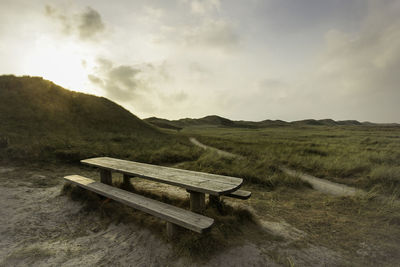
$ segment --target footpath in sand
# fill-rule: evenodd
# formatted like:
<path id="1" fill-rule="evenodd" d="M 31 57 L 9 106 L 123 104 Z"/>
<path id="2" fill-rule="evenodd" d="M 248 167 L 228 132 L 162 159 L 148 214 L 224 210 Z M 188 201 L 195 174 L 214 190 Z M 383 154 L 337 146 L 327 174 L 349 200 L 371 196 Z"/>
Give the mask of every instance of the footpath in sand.
<path id="1" fill-rule="evenodd" d="M 286 167 L 279 167 L 285 173 L 292 176 L 296 176 L 312 185 L 314 189 L 323 193 L 340 196 L 353 196 L 358 192 L 362 192 L 362 190 L 359 190 L 353 187 L 350 187 L 342 184 L 336 183 L 319 178 L 290 169 Z M 195 145 L 201 148 L 216 151 L 220 156 L 237 157 L 241 157 L 235 154 L 220 150 L 216 148 L 202 144 L 195 138 L 192 137 L 188 139 Z"/>

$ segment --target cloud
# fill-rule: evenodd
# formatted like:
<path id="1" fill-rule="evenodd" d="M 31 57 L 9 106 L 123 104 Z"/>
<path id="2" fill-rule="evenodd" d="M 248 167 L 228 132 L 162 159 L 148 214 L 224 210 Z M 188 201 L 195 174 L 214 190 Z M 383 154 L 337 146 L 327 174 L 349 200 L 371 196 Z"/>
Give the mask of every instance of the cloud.
<path id="1" fill-rule="evenodd" d="M 69 18 L 63 14 L 60 14 L 60 11 L 52 6 L 46 5 L 45 8 L 45 14 L 49 17 L 60 23 L 62 27 L 62 32 L 67 35 L 71 34 L 72 28 L 73 27 Z"/>
<path id="2" fill-rule="evenodd" d="M 181 4 L 173 8 L 168 7 L 163 9 L 144 7 L 144 15 L 140 22 L 147 22 L 141 27 L 153 27 L 152 38 L 153 44 L 170 46 L 176 48 L 184 48 L 187 52 L 191 49 L 197 50 L 201 48 L 204 53 L 207 50 L 217 50 L 226 52 L 230 52 L 234 49 L 238 48 L 241 40 L 235 18 L 220 15 L 221 4 L 219 0 L 180 0 Z"/>
<path id="3" fill-rule="evenodd" d="M 317 53 L 315 62 L 309 66 L 305 65 L 300 77 L 289 83 L 291 89 L 288 98 L 281 100 L 291 104 L 291 109 L 297 111 L 302 117 L 367 120 L 382 122 L 398 122 L 400 91 L 398 86 L 400 82 L 400 34 L 400 18 L 397 14 L 400 9 L 400 2 L 388 0 L 383 2 L 368 1 L 368 11 L 364 16 L 357 31 L 344 31 L 333 28 L 325 33 L 325 42 Z"/>
<path id="4" fill-rule="evenodd" d="M 400 3 L 397 1 L 386 1 L 381 5 L 371 1 L 369 7 L 369 12 L 363 24 L 361 31 L 356 34 L 349 34 L 334 30 L 329 31 L 326 35 L 326 48 L 320 57 L 319 71 L 315 80 L 320 83 L 326 82 L 325 86 L 327 90 L 333 90 L 341 97 L 347 97 L 354 100 L 367 113 L 373 114 L 370 110 L 377 110 L 373 107 L 383 106 L 377 113 L 385 114 L 389 118 L 394 119 L 394 112 L 398 111 L 398 104 L 393 103 L 393 99 L 400 99 L 400 92 L 399 88 L 400 80 L 400 18 L 397 13 L 400 9 Z M 388 105 L 381 105 L 385 101 Z"/>
<path id="5" fill-rule="evenodd" d="M 97 11 L 90 7 L 86 7 L 86 9 L 78 13 L 70 14 L 69 10 L 63 9 L 59 9 L 49 5 L 45 5 L 45 14 L 49 17 L 61 24 L 62 28 L 62 33 L 69 35 L 77 35 L 80 39 L 84 41 L 91 40 L 95 40 L 97 36 L 105 30 L 105 26 L 102 20 L 101 15 Z"/>
<path id="6" fill-rule="evenodd" d="M 56 11 L 57 13 L 56 9 L 51 6 L 47 5 L 45 5 L 45 14 L 49 16 L 51 16 L 55 15 Z"/>
<path id="7" fill-rule="evenodd" d="M 165 84 L 169 84 L 172 78 L 170 77 L 168 64 L 164 62 L 157 65 L 146 63 L 134 65 L 116 65 L 109 60 L 102 58 L 98 58 L 92 73 L 88 75 L 89 81 L 95 86 L 103 90 L 105 96 L 126 106 L 132 107 L 132 110 L 141 114 L 154 114 L 154 112 L 159 112 L 165 109 L 175 108 L 184 103 L 188 100 L 188 94 L 182 90 L 173 89 L 169 90 L 165 90 Z"/>
<path id="8" fill-rule="evenodd" d="M 189 25 L 166 26 L 161 27 L 161 33 L 155 40 L 156 43 L 171 43 L 175 46 L 183 46 L 186 48 L 219 50 L 225 52 L 230 52 L 238 48 L 240 43 L 240 36 L 235 30 L 233 24 L 223 19 L 203 18 L 198 23 L 188 26 Z"/>
<path id="9" fill-rule="evenodd" d="M 94 84 L 98 86 L 104 90 L 107 96 L 117 101 L 125 102 L 130 101 L 136 96 L 137 96 L 138 90 L 143 88 L 142 81 L 138 78 L 138 74 L 142 71 L 140 69 L 130 66 L 126 65 L 122 65 L 114 67 L 112 62 L 102 58 L 98 58 L 96 69 L 94 74 L 89 74 L 88 79 Z"/>
<path id="10" fill-rule="evenodd" d="M 232 48 L 237 46 L 239 42 L 239 38 L 233 29 L 232 25 L 226 21 L 219 19 L 220 20 L 207 19 L 200 25 L 196 27 L 186 28 L 183 33 L 183 37 L 185 42 L 188 46 L 206 46 L 220 48 Z"/>
<path id="11" fill-rule="evenodd" d="M 183 91 L 177 91 L 179 92 L 174 92 L 170 94 L 161 94 L 160 97 L 164 104 L 168 106 L 172 106 L 184 102 L 189 99 L 189 95 Z"/>
<path id="12" fill-rule="evenodd" d="M 194 0 L 190 2 L 191 12 L 195 14 L 200 14 L 202 15 L 211 12 L 215 11 L 219 11 L 220 7 L 220 1 L 218 0 Z"/>
<path id="13" fill-rule="evenodd" d="M 93 37 L 97 34 L 103 31 L 104 31 L 104 25 L 102 21 L 101 16 L 98 12 L 90 7 L 87 7 L 85 11 L 79 15 L 80 21 L 80 23 L 78 27 L 79 33 L 80 38 L 83 40 L 89 39 Z"/>
<path id="14" fill-rule="evenodd" d="M 289 96 L 290 92 L 289 85 L 283 81 L 276 79 L 262 79 L 256 86 L 257 89 L 256 93 L 261 96 L 263 96 L 262 99 L 267 100 L 267 98 L 269 102 L 275 101 L 280 101 L 285 99 Z"/>

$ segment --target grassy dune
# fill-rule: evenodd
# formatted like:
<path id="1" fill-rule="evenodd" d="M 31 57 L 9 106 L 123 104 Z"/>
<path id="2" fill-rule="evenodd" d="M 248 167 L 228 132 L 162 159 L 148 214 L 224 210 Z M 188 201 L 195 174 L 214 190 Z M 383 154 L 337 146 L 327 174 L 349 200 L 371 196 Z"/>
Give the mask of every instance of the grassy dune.
<path id="1" fill-rule="evenodd" d="M 17 77 L 10 75 L 0 77 L 0 160 L 19 160 L 37 162 L 78 162 L 82 158 L 107 155 L 145 162 L 165 164 L 197 159 L 200 154 L 199 149 L 194 148 L 187 140 L 176 135 L 165 133 L 141 120 L 131 113 L 108 99 L 71 91 L 65 89 L 39 77 Z"/>

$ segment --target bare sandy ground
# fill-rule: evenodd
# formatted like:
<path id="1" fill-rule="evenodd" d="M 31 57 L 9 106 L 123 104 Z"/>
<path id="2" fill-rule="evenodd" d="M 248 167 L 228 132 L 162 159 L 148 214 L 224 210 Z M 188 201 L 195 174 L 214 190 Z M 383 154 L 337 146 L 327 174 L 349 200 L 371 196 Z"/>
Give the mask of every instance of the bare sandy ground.
<path id="1" fill-rule="evenodd" d="M 247 239 L 239 245 L 215 253 L 208 258 L 200 261 L 174 254 L 170 243 L 164 238 L 151 231 L 153 230 L 134 223 L 125 224 L 112 222 L 105 224 L 98 214 L 86 212 L 79 202 L 75 202 L 60 194 L 63 182 L 61 177 L 79 171 L 79 168 L 61 167 L 55 170 L 27 169 L 23 167 L 0 166 L 0 266 L 162 266 L 272 266 L 289 265 L 294 262 L 299 266 L 323 266 L 342 265 L 346 263 L 338 253 L 327 248 L 310 244 L 302 248 L 298 248 L 294 244 L 303 238 L 305 233 L 282 221 L 271 221 L 265 218 L 259 217 L 260 223 L 266 232 L 279 238 L 256 240 Z M 140 187 L 167 192 L 176 196 L 186 197 L 186 192 L 159 185 L 139 180 L 134 183 Z M 232 201 L 232 205 L 247 205 L 239 201 Z"/>

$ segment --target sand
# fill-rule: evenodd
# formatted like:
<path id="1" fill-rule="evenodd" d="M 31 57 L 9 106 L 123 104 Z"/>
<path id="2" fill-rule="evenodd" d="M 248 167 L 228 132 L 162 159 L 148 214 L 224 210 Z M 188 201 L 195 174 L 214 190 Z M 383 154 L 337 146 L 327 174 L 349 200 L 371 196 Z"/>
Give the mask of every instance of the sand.
<path id="1" fill-rule="evenodd" d="M 277 266 L 286 265 L 293 261 L 297 266 L 324 265 L 335 265 L 344 263 L 339 254 L 326 248 L 310 245 L 300 249 L 294 248 L 293 243 L 300 240 L 306 234 L 284 222 L 273 222 L 261 217 L 259 219 L 265 231 L 279 238 L 252 241 L 248 239 L 240 244 L 215 253 L 206 259 L 200 260 L 181 256 L 177 257 L 168 241 L 158 234 L 152 232 L 151 228 L 132 223 L 127 224 L 112 222 L 106 226 L 97 213 L 87 213 L 80 202 L 73 201 L 61 193 L 64 175 L 77 170 L 68 168 L 56 170 L 27 169 L 20 167 L 0 166 L 0 266 L 162 266 Z M 173 189 L 169 186 L 156 188 L 176 196 L 186 197 L 186 191 Z M 141 180 L 136 182 L 139 187 L 155 190 L 154 184 Z M 231 204 L 245 205 L 243 202 L 232 200 Z"/>

